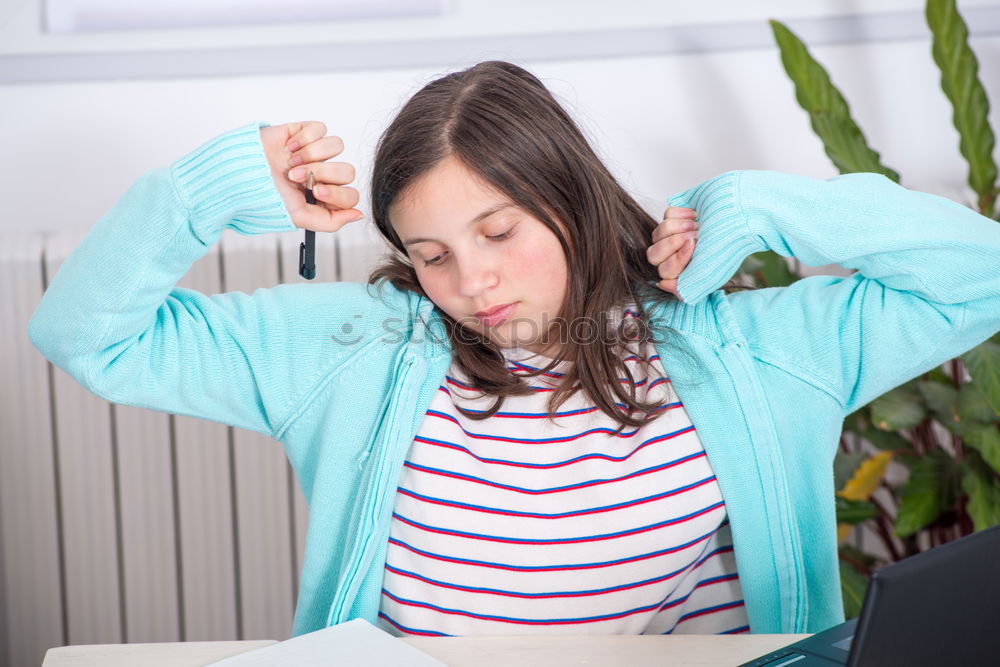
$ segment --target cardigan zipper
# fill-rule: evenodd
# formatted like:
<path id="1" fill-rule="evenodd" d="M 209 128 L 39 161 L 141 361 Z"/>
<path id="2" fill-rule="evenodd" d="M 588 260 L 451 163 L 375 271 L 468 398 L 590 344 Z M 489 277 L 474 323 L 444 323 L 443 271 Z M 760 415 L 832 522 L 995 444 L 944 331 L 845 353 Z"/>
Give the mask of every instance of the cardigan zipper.
<path id="1" fill-rule="evenodd" d="M 360 547 L 353 550 L 352 559 L 345 570 L 346 574 L 342 585 L 335 595 L 327 621 L 328 626 L 344 621 L 349 612 L 374 551 L 376 537 L 381 537 L 378 520 L 388 499 L 395 499 L 392 490 L 382 488 L 388 475 L 390 454 L 394 451 L 400 430 L 397 421 L 398 408 L 402 393 L 408 386 L 407 381 L 414 359 L 406 359 L 403 363 L 394 385 L 391 399 L 382 424 L 387 429 L 378 449 L 379 459 L 375 464 L 377 468 L 370 485 L 364 514 L 359 525 Z"/>

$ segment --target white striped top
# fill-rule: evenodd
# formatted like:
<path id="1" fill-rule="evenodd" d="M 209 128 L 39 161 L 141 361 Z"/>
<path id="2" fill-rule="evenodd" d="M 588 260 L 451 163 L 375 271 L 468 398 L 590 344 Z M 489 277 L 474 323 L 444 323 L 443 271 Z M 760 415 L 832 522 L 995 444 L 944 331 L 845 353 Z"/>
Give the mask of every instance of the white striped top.
<path id="1" fill-rule="evenodd" d="M 432 401 L 405 461 L 392 518 L 378 624 L 394 635 L 456 635 L 732 633 L 749 632 L 724 503 L 699 439 L 652 345 L 634 346 L 626 360 L 642 398 L 661 401 L 660 416 L 649 424 L 613 435 L 617 425 L 578 392 L 561 406 L 554 420 L 545 419 L 548 398 L 566 367 L 529 380 L 534 391 L 528 396 L 507 398 L 500 411 L 488 420 L 472 421 L 455 409 L 484 410 L 495 400 L 475 393 L 454 364 Z M 544 366 L 549 360 L 515 349 L 507 357 L 512 373 Z M 639 359 L 650 359 L 651 372 Z"/>

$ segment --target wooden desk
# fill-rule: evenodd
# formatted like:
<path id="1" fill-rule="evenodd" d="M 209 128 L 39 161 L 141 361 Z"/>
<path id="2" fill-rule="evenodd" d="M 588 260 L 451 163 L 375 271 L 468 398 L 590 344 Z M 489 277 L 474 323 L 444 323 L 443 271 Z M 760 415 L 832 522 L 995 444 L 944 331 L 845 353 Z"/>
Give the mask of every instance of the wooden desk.
<path id="1" fill-rule="evenodd" d="M 639 667 L 656 665 L 662 667 L 732 667 L 809 635 L 716 635 L 537 637 L 417 638 L 402 640 L 449 665 L 456 667 L 494 667 L 514 665 L 518 667 L 553 667 L 575 665 L 599 665 Z M 239 653 L 273 644 L 273 640 L 251 641 L 69 646 L 49 649 L 42 667 L 187 667 L 199 666 Z"/>

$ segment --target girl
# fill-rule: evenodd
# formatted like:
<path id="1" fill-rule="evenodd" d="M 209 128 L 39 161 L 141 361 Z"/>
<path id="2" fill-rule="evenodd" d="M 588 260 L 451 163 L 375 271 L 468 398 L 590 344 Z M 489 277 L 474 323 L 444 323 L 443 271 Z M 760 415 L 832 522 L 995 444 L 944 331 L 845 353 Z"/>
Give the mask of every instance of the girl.
<path id="1" fill-rule="evenodd" d="M 377 149 L 372 186 L 373 220 L 395 254 L 373 273 L 372 284 L 300 284 L 210 297 L 173 286 L 228 226 L 247 235 L 304 228 L 332 233 L 359 216 L 351 166 L 330 161 L 343 147 L 321 123 L 255 124 L 219 136 L 169 167 L 142 176 L 64 264 L 29 324 L 31 340 L 47 357 L 104 399 L 214 420 L 271 435 L 283 444 L 311 508 L 294 628 L 295 635 L 360 616 L 397 634 L 815 632 L 843 620 L 837 563 L 832 465 L 843 417 L 882 393 L 984 341 L 1000 328 L 1000 226 L 949 200 L 906 190 L 878 175 L 854 174 L 824 181 L 769 172 L 728 172 L 672 197 L 663 221 L 651 219 L 611 177 L 565 112 L 536 78 L 515 65 L 489 61 L 433 82 L 412 97 L 386 131 Z M 720 290 L 747 255 L 767 248 L 815 266 L 836 263 L 858 271 L 847 279 L 816 275 L 784 288 L 726 293 Z M 306 204 L 302 187 L 313 171 L 318 205 Z"/>

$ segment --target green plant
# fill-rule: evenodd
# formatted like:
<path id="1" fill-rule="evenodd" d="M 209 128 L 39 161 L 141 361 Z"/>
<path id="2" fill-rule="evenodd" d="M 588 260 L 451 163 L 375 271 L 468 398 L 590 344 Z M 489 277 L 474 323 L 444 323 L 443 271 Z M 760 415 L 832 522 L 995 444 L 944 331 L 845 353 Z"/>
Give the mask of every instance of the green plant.
<path id="1" fill-rule="evenodd" d="M 842 583 L 846 617 L 857 616 L 870 573 L 879 566 L 1000 522 L 1000 333 L 969 352 L 889 392 L 847 417 L 835 466 Z M 953 0 L 927 0 L 925 14 L 932 36 L 932 54 L 941 74 L 941 87 L 951 104 L 961 152 L 969 166 L 968 182 L 976 196 L 975 209 L 992 218 L 998 192 L 997 166 L 993 159 L 994 136 L 988 122 L 988 97 L 978 77 L 978 62 L 968 43 L 968 30 Z M 770 21 L 785 71 L 793 82 L 798 103 L 808 113 L 812 128 L 822 141 L 826 153 L 840 172 L 877 172 L 899 182 L 899 174 L 883 164 L 851 116 L 848 103 L 804 45 L 782 22 Z M 785 285 L 799 278 L 779 255 L 768 252 L 749 257 L 741 269 L 757 285 Z M 862 551 L 843 542 L 853 525 L 867 523 L 879 537 L 882 555 Z M 891 483 L 886 474 L 906 480 Z"/>

